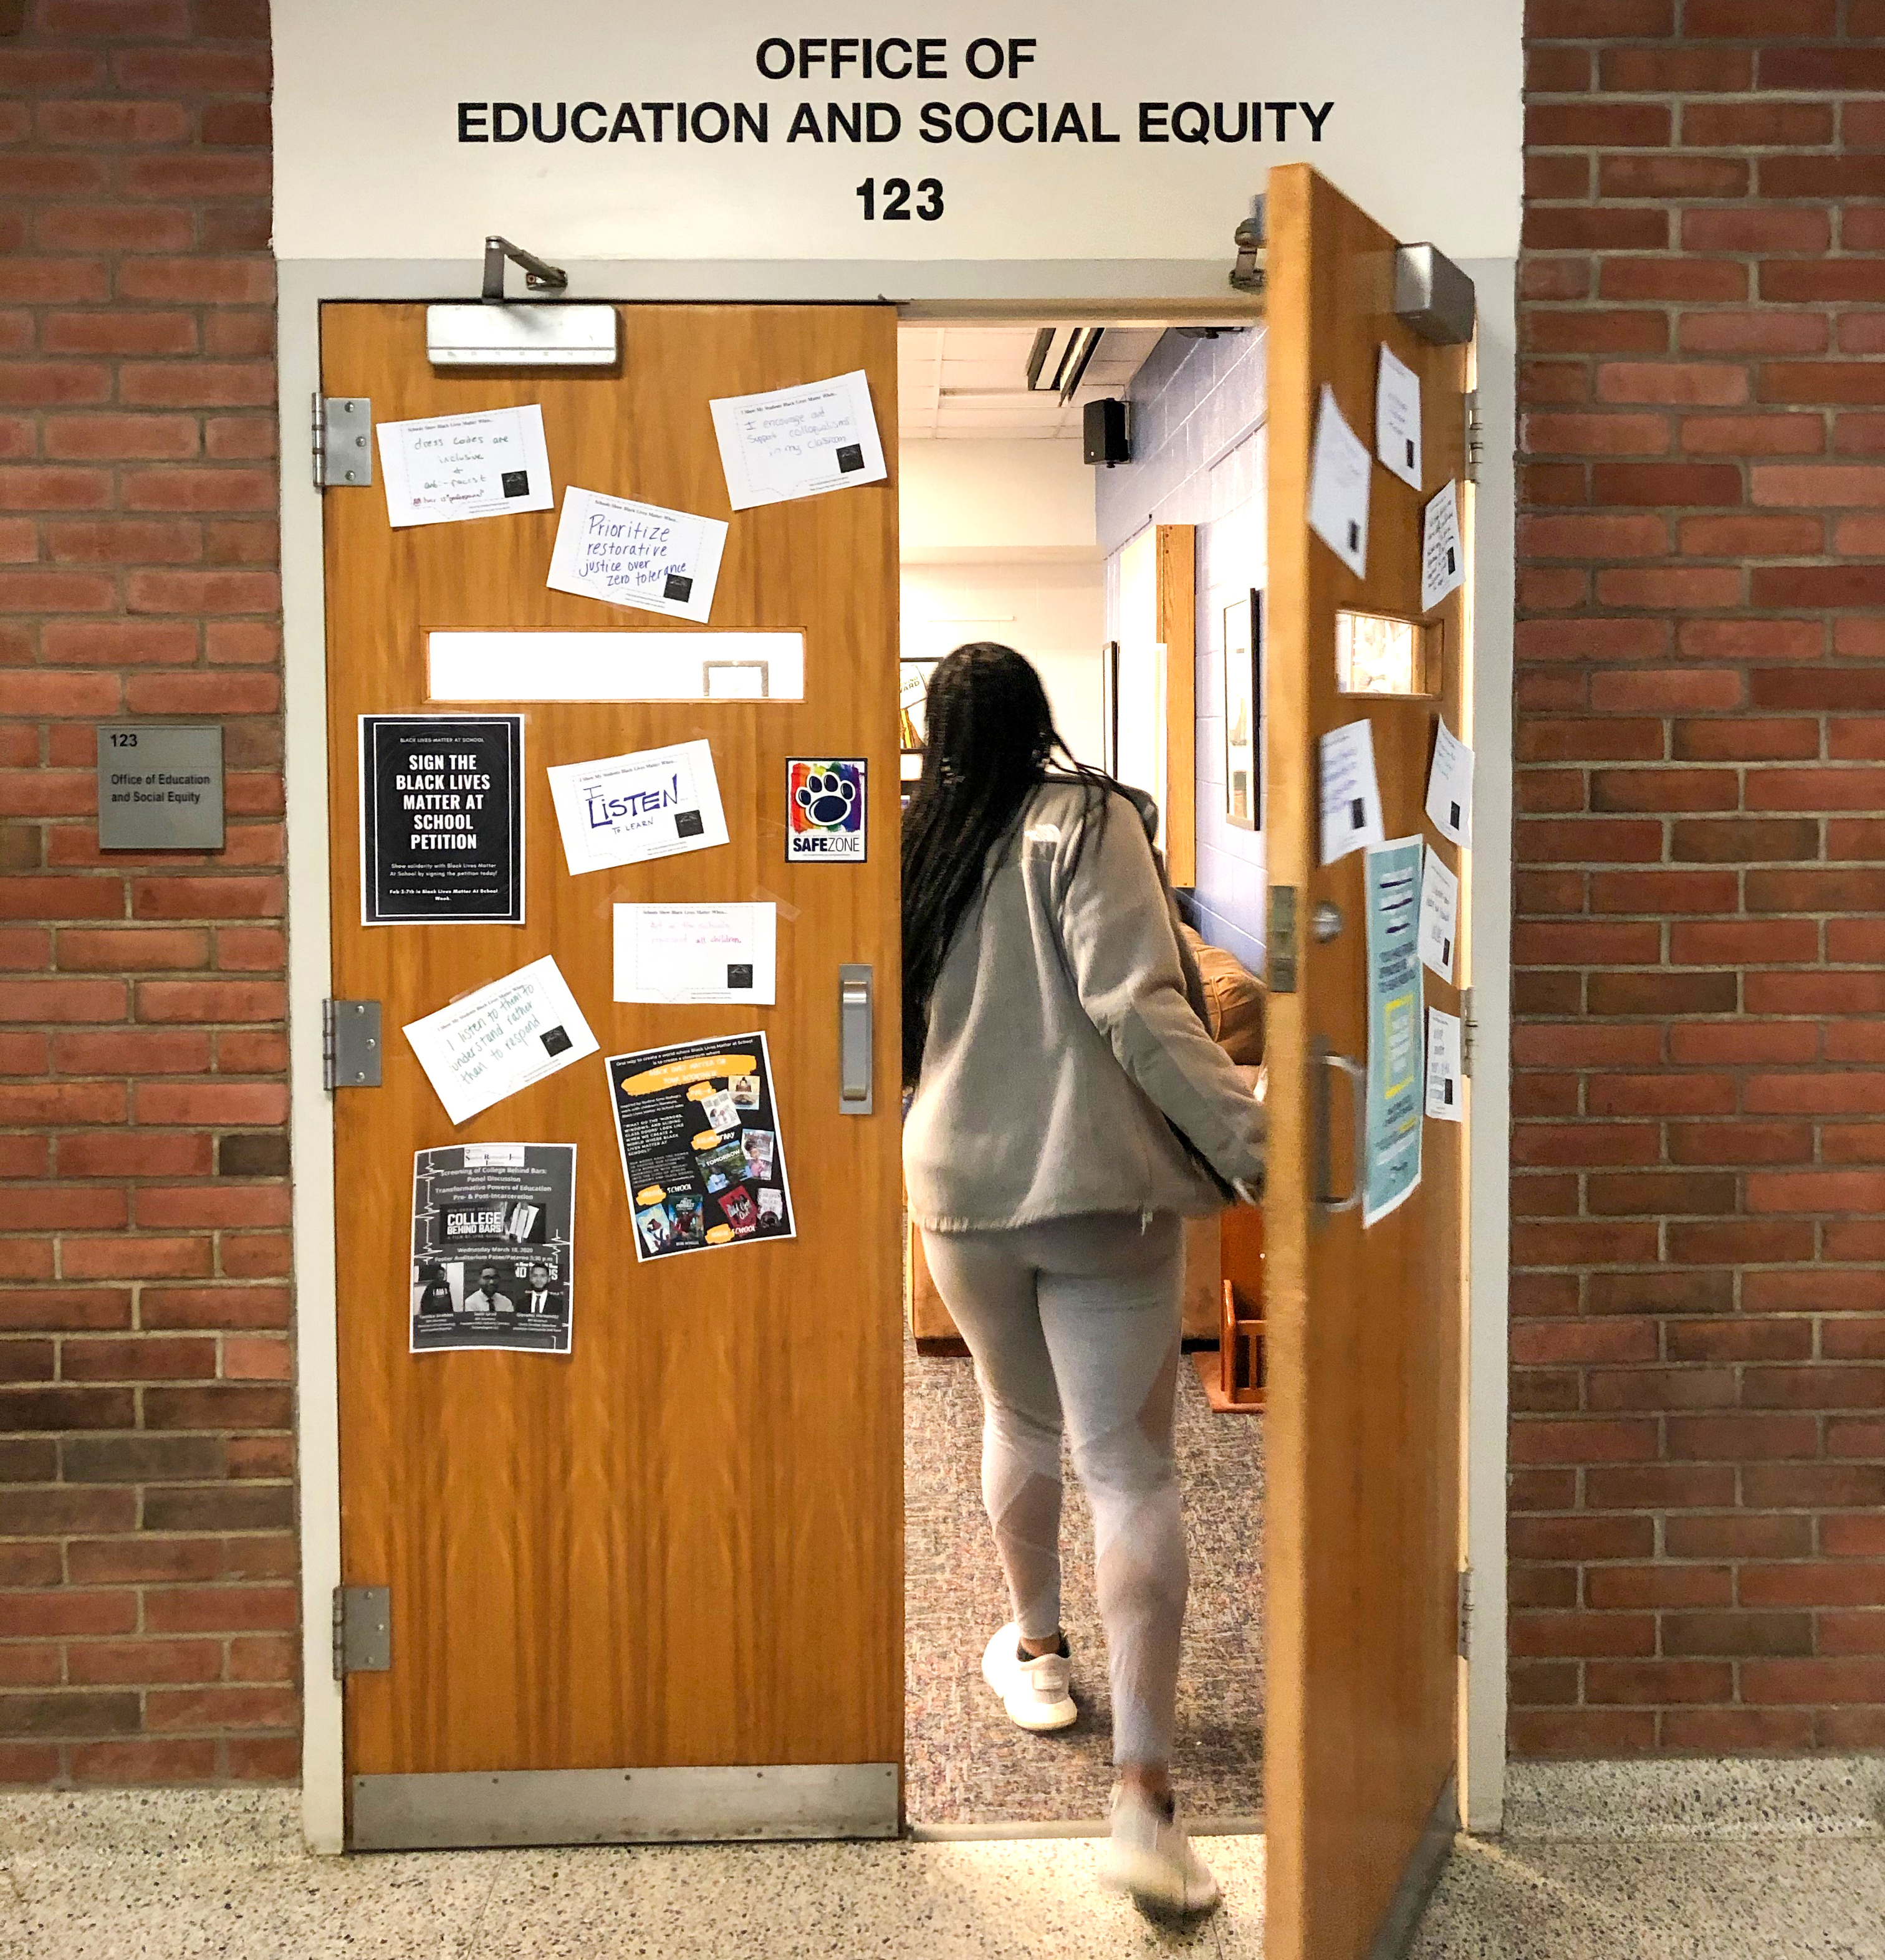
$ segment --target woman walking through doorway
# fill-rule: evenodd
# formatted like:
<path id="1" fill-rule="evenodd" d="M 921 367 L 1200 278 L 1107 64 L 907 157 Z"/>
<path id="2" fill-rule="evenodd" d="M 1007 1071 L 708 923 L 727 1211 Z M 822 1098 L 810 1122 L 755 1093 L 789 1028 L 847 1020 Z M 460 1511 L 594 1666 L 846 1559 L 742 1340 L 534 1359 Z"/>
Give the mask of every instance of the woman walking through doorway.
<path id="1" fill-rule="evenodd" d="M 1059 1620 L 1062 1424 L 1094 1513 L 1096 1573 L 1115 1710 L 1113 1815 L 1101 1876 L 1144 1904 L 1196 1911 L 1216 1904 L 1218 1888 L 1178 1822 L 1170 1777 L 1187 1566 L 1173 1434 L 1181 1322 L 1182 1218 L 1254 1196 L 1263 1171 L 1262 1107 L 1198 1018 L 1172 923 L 1168 892 L 1135 806 L 1115 784 L 1067 755 L 1035 670 L 1010 648 L 976 642 L 948 655 L 928 683 L 925 772 L 906 816 L 903 851 L 903 1079 L 913 1093 L 903 1133 L 906 1191 L 936 1287 L 971 1350 L 984 1402 L 982 1494 L 1015 1614 L 985 1650 L 982 1672 L 1016 1722 L 1030 1730 L 1064 1728 L 1075 1719 L 1071 1656 Z"/>

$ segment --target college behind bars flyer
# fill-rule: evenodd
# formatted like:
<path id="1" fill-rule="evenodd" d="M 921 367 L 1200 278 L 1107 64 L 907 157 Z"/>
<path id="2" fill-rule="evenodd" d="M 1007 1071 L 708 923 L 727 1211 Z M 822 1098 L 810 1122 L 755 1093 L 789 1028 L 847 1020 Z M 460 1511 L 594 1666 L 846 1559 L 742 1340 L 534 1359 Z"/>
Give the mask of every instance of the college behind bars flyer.
<path id="1" fill-rule="evenodd" d="M 766 1035 L 754 1033 L 612 1056 L 607 1059 L 622 1169 L 633 1217 L 637 1261 L 796 1234 L 783 1146 L 779 1131 Z"/>
<path id="2" fill-rule="evenodd" d="M 522 788 L 523 718 L 521 715 L 370 714 L 360 717 L 362 924 L 447 923 L 520 924 L 524 921 L 524 821 Z"/>
<path id="3" fill-rule="evenodd" d="M 410 1351 L 415 1354 L 453 1349 L 497 1349 L 566 1354 L 571 1351 L 575 1145 L 560 1144 L 489 1143 L 421 1150 L 414 1155 Z"/>

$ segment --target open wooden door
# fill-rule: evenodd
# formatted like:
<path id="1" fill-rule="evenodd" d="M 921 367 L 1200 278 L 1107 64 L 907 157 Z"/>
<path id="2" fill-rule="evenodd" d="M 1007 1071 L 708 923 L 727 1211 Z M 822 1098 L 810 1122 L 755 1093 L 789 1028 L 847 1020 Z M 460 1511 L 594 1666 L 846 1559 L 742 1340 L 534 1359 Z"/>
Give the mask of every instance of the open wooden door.
<path id="1" fill-rule="evenodd" d="M 575 487 L 731 523 L 707 625 L 548 588 L 556 509 L 392 528 L 382 482 L 325 493 L 334 996 L 381 1004 L 384 1085 L 336 1090 L 342 1561 L 347 1588 L 384 1589 L 390 1648 L 345 1675 L 349 1843 L 365 1846 L 893 1834 L 899 1826 L 903 1716 L 900 1271 L 895 313 L 887 307 L 622 307 L 613 370 L 435 368 L 422 306 L 330 304 L 321 322 L 325 393 L 369 401 L 376 429 L 390 422 L 538 405 L 558 503 Z M 517 924 L 362 923 L 361 718 L 441 713 L 521 714 L 526 918 Z M 575 1144 L 572 1338 L 568 1351 L 410 1351 L 428 1287 L 470 1290 L 478 1274 L 419 1264 L 410 1219 L 416 1150 L 514 1143 Z M 546 956 L 554 959 L 600 1048 L 454 1126 L 401 1031 L 407 1023 Z M 864 371 L 890 479 L 734 512 L 708 403 Z M 546 771 L 702 739 L 710 745 L 728 842 L 572 875 Z M 611 910 L 626 903 L 755 902 L 776 907 L 776 1004 L 626 1004 L 615 999 Z M 670 1145 L 663 1190 L 626 1188 L 610 1057 L 693 1042 L 726 1045 L 718 1069 L 681 1075 L 711 1128 Z M 788 768 L 861 762 L 868 855 L 788 862 Z M 505 635 L 496 692 L 435 698 L 428 636 L 441 629 Z M 803 634 L 803 687 L 707 651 L 690 635 Z M 496 1273 L 499 1324 L 517 1326 L 538 1306 L 524 1246 Z M 751 1129 L 763 1084 L 734 1062 L 766 1037 L 775 1122 Z M 858 975 L 874 972 L 874 1045 Z M 657 660 L 639 694 L 619 677 Z"/>
<path id="2" fill-rule="evenodd" d="M 1272 170 L 1266 200 L 1269 562 L 1266 638 L 1271 1163 L 1265 1202 L 1269 1363 L 1267 1528 L 1267 1950 L 1274 1960 L 1347 1960 L 1398 1950 L 1450 1835 L 1455 1740 L 1463 1302 L 1461 1124 L 1424 1119 L 1422 1181 L 1400 1206 L 1364 1230 L 1361 1208 L 1337 1208 L 1364 1174 L 1352 1144 L 1361 1087 L 1329 1057 L 1366 1065 L 1369 1026 L 1363 855 L 1320 864 L 1317 737 L 1364 718 L 1371 724 L 1387 838 L 1422 838 L 1456 873 L 1461 854 L 1424 816 L 1428 766 L 1440 718 L 1457 734 L 1466 655 L 1463 589 L 1427 613 L 1420 609 L 1422 505 L 1450 480 L 1463 492 L 1466 345 L 1430 345 L 1394 313 L 1396 241 L 1304 165 Z M 1307 525 L 1318 398 L 1326 384 L 1371 457 L 1364 576 L 1357 576 Z M 1338 691 L 1337 612 L 1351 610 L 1437 627 L 1409 695 Z M 1383 344 L 1421 377 L 1424 468 L 1419 491 L 1374 461 L 1377 359 Z M 1458 990 L 1422 969 L 1426 1005 L 1458 1013 Z"/>

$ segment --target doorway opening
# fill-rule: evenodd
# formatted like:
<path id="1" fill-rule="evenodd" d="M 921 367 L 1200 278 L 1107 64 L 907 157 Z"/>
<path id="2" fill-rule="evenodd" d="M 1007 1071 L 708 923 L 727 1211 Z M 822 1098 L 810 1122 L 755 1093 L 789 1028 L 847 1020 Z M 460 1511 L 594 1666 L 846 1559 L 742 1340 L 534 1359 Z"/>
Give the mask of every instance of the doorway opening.
<path id="1" fill-rule="evenodd" d="M 989 639 L 1016 647 L 1040 671 L 1060 732 L 1074 756 L 1152 795 L 1160 810 L 1159 839 L 1213 1012 L 1211 1032 L 1243 1067 L 1262 1060 L 1264 907 L 1261 623 L 1266 551 L 1263 328 L 1249 316 L 1225 326 L 1023 319 L 906 320 L 898 328 L 902 772 L 906 795 L 922 770 L 922 691 L 937 660 L 962 642 Z M 1094 1598 L 1091 1515 L 1070 1460 L 1064 1461 L 1063 1604 L 1079 1717 L 1071 1729 L 1042 1736 L 1016 1727 L 980 1675 L 982 1648 L 1011 1611 L 979 1493 L 982 1405 L 967 1351 L 931 1281 L 915 1233 L 908 1243 L 905 1333 L 906 1815 L 922 1834 L 999 1834 L 1094 1825 L 1106 1815 L 1113 1772 L 1105 1643 Z M 1177 1439 L 1190 1568 L 1173 1776 L 1187 1816 L 1202 1830 L 1261 1828 L 1264 1691 L 1261 1227 L 1253 1213 L 1188 1221 Z M 1110 467 L 1083 460 L 1085 409 L 1103 400 L 1125 402 L 1128 456 Z"/>

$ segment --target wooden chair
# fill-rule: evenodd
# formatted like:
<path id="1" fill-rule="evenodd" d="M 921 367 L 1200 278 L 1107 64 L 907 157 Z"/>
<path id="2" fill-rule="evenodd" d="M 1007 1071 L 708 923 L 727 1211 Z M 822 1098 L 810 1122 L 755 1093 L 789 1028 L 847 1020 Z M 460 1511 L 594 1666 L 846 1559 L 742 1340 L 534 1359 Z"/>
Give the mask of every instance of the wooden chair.
<path id="1" fill-rule="evenodd" d="M 1196 1350 L 1192 1357 L 1202 1386 L 1214 1413 L 1256 1413 L 1265 1406 L 1267 1377 L 1266 1332 L 1263 1307 L 1263 1220 L 1260 1208 L 1242 1208 L 1222 1214 L 1221 1306 L 1218 1350 Z"/>

